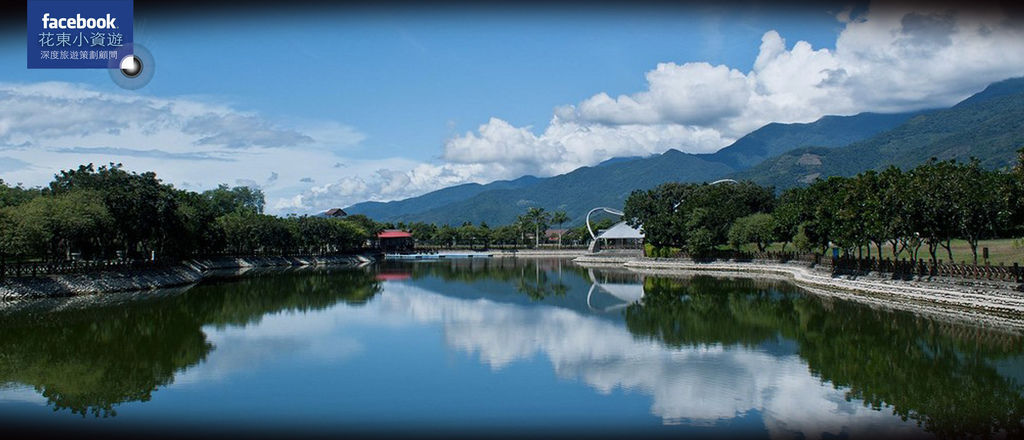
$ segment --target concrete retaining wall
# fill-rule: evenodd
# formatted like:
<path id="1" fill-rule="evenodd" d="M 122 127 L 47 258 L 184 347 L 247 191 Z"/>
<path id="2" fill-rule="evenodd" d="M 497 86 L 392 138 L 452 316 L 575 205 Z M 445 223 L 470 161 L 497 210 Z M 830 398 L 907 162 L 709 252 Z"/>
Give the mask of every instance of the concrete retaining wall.
<path id="1" fill-rule="evenodd" d="M 194 284 L 205 278 L 209 272 L 219 271 L 222 276 L 225 269 L 241 269 L 258 267 L 309 266 L 334 265 L 339 266 L 355 266 L 374 261 L 370 258 L 358 255 L 345 256 L 303 257 L 269 257 L 217 258 L 188 260 L 170 267 L 134 270 L 106 271 L 76 274 L 65 274 L 36 277 L 10 278 L 0 282 L 0 300 L 57 297 L 102 293 L 146 290 Z"/>

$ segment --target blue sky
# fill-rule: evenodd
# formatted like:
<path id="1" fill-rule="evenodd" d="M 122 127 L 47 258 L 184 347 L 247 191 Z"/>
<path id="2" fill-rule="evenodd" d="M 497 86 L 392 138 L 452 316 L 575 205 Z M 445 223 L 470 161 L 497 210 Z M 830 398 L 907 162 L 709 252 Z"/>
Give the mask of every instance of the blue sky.
<path id="1" fill-rule="evenodd" d="M 138 171 L 152 168 L 172 184 L 198 190 L 222 183 L 262 185 L 273 213 L 310 212 L 369 199 L 385 200 L 410 196 L 456 183 L 559 173 L 615 156 L 658 153 L 671 147 L 693 152 L 711 152 L 767 122 L 806 122 L 826 114 L 851 114 L 860 111 L 893 111 L 947 105 L 1021 69 L 1017 57 L 950 72 L 939 53 L 954 54 L 1019 39 L 1019 27 L 997 28 L 995 44 L 966 31 L 991 19 L 933 11 L 867 11 L 840 3 L 785 8 L 729 3 L 722 7 L 706 4 L 687 7 L 604 7 L 593 10 L 509 8 L 321 9 L 263 10 L 231 16 L 194 9 L 178 15 L 136 14 L 135 40 L 151 50 L 157 62 L 156 75 L 148 86 L 132 92 L 118 88 L 103 70 L 26 70 L 24 34 L 7 34 L 0 45 L 0 83 L 13 93 L 8 102 L 40 111 L 40 96 L 75 96 L 75 105 L 118 112 L 117 105 L 144 107 L 167 125 L 144 131 L 140 113 L 109 116 L 125 130 L 103 135 L 102 126 L 49 137 L 29 120 L 0 109 L 0 161 L 0 179 L 42 185 L 55 171 L 83 162 L 119 161 Z M 937 65 L 930 87 L 900 87 L 899 92 L 862 90 L 875 82 L 887 55 L 907 63 L 906 70 Z M 947 15 L 960 25 L 950 35 L 971 35 L 924 54 L 925 64 L 888 50 L 906 50 L 912 31 L 908 14 L 924 16 L 929 38 L 942 41 Z M 833 93 L 821 94 L 825 71 L 844 81 Z M 234 163 L 213 165 L 194 158 L 206 155 Z M 807 79 L 806 91 L 797 90 L 790 79 Z M 217 139 L 247 139 L 234 145 L 216 145 Z M 159 113 L 173 101 L 176 115 Z M 863 54 L 877 46 L 880 54 Z"/>
<path id="2" fill-rule="evenodd" d="M 834 5 L 813 9 L 716 9 L 706 6 L 690 9 L 599 9 L 594 11 L 552 14 L 544 11 L 487 9 L 463 11 L 330 10 L 329 14 L 291 14 L 278 18 L 273 11 L 227 18 L 220 15 L 166 18 L 143 18 L 135 22 L 136 41 L 150 49 L 159 64 L 159 78 L 137 93 L 156 96 L 205 95 L 277 118 L 330 119 L 355 126 L 368 135 L 365 149 L 352 154 L 370 158 L 384 150 L 423 161 L 437 156 L 440 144 L 452 134 L 473 129 L 494 114 L 516 125 L 531 125 L 538 129 L 547 123 L 555 106 L 584 99 L 601 90 L 615 95 L 643 88 L 643 73 L 659 62 L 700 60 L 750 69 L 763 33 L 773 28 L 819 47 L 833 46 L 840 27 L 833 15 L 843 8 Z M 2 79 L 17 81 L 69 81 L 89 84 L 101 90 L 118 91 L 105 72 L 84 70 L 28 70 L 23 66 L 24 37 L 5 40 Z"/>

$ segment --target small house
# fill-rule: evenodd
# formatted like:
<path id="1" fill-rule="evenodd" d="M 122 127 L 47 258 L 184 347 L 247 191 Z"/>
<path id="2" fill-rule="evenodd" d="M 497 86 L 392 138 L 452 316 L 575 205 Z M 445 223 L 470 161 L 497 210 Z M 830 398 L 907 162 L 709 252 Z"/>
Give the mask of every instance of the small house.
<path id="1" fill-rule="evenodd" d="M 393 253 L 410 252 L 414 250 L 415 245 L 413 237 L 411 233 L 405 231 L 393 229 L 386 229 L 377 234 L 378 244 L 381 250 L 387 253 Z"/>
<path id="2" fill-rule="evenodd" d="M 341 218 L 347 216 L 347 213 L 343 209 L 339 208 L 332 208 L 323 213 L 323 217 L 334 218 Z"/>

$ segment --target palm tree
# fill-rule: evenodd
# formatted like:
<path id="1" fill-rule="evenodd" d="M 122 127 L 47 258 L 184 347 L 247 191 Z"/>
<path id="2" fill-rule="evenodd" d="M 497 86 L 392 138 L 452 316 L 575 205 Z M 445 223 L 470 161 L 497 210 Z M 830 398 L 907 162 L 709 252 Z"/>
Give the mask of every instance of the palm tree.
<path id="1" fill-rule="evenodd" d="M 569 221 L 567 214 L 564 210 L 560 210 L 555 212 L 552 216 L 551 221 L 559 226 L 559 229 L 561 229 L 561 225 Z M 563 233 L 561 231 L 558 235 L 558 245 L 560 249 L 561 247 L 562 237 Z"/>
<path id="2" fill-rule="evenodd" d="M 532 221 L 535 231 L 535 247 L 539 246 L 540 231 L 547 228 L 547 224 L 550 220 L 550 213 L 546 212 L 544 208 L 530 207 L 525 216 L 531 223 Z"/>
<path id="3" fill-rule="evenodd" d="M 525 244 L 525 233 L 531 226 L 532 222 L 527 213 L 522 215 L 518 216 L 516 221 L 514 225 L 517 232 L 516 243 L 517 248 L 521 239 Z"/>

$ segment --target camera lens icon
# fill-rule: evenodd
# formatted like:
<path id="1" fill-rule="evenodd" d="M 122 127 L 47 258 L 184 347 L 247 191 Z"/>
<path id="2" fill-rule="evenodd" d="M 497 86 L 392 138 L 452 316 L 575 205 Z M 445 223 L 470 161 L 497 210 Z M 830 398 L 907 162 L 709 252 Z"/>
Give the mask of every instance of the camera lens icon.
<path id="1" fill-rule="evenodd" d="M 128 55 L 121 60 L 120 65 L 120 70 L 123 75 L 129 78 L 134 78 L 142 74 L 143 66 L 142 60 L 134 55 Z"/>
<path id="2" fill-rule="evenodd" d="M 155 75 L 157 64 L 151 52 L 144 45 L 137 43 L 129 43 L 121 53 L 127 53 L 121 58 L 112 57 L 109 61 L 107 70 L 112 81 L 121 88 L 129 90 L 137 90 L 147 85 Z"/>

